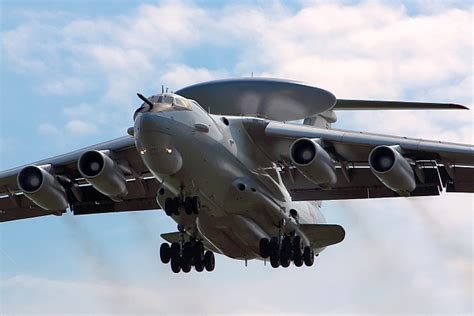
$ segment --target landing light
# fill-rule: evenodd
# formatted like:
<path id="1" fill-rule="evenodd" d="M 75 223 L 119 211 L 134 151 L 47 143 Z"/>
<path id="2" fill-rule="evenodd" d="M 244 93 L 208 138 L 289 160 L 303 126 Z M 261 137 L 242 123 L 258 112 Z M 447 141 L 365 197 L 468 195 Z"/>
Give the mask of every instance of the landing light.
<path id="1" fill-rule="evenodd" d="M 146 153 L 146 149 L 142 150 L 141 149 L 140 154 L 143 155 Z"/>
<path id="2" fill-rule="evenodd" d="M 165 150 L 167 154 L 172 154 L 172 149 L 170 148 L 166 148 Z"/>

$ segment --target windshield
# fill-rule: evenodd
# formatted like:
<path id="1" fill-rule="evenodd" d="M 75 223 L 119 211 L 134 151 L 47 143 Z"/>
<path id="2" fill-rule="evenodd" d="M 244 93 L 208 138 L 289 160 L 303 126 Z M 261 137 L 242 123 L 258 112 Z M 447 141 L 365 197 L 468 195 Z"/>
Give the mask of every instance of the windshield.
<path id="1" fill-rule="evenodd" d="M 176 95 L 166 94 L 156 95 L 147 99 L 152 103 L 153 107 L 146 103 L 143 103 L 141 107 L 135 112 L 134 118 L 136 117 L 137 113 L 142 112 L 152 112 L 156 113 L 170 111 L 192 111 L 192 107 L 188 100 L 180 96 Z"/>

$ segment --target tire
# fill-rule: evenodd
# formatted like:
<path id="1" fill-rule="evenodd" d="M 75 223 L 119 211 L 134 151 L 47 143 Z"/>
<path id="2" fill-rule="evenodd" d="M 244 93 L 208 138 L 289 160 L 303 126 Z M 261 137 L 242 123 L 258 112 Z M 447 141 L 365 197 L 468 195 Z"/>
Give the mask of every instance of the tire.
<path id="1" fill-rule="evenodd" d="M 166 198 L 164 208 L 166 215 L 171 216 L 173 213 L 173 200 L 170 198 Z"/>
<path id="2" fill-rule="evenodd" d="M 183 262 L 187 262 L 191 263 L 192 257 L 193 259 L 193 244 L 190 242 L 185 242 L 183 246 L 182 256 Z"/>
<path id="3" fill-rule="evenodd" d="M 200 241 L 199 241 L 195 243 L 193 249 L 193 253 L 194 261 L 197 262 L 201 261 L 201 263 L 203 259 L 204 249 L 203 243 Z"/>
<path id="4" fill-rule="evenodd" d="M 281 266 L 285 268 L 289 267 L 289 266 L 291 262 L 289 257 L 283 257 L 285 258 L 281 258 L 280 261 Z"/>
<path id="5" fill-rule="evenodd" d="M 177 197 L 176 197 L 172 199 L 173 203 L 171 204 L 173 205 L 172 209 L 172 213 L 177 216 L 179 215 L 180 199 Z"/>
<path id="6" fill-rule="evenodd" d="M 204 269 L 204 265 L 202 261 L 202 260 L 200 261 L 195 263 L 195 270 L 198 272 L 202 272 Z"/>
<path id="7" fill-rule="evenodd" d="M 188 262 L 184 263 L 184 261 L 181 265 L 181 268 L 184 273 L 188 273 L 190 272 L 192 267 L 190 263 Z"/>
<path id="8" fill-rule="evenodd" d="M 278 268 L 280 265 L 279 258 L 275 256 L 270 256 L 270 263 L 273 268 Z"/>
<path id="9" fill-rule="evenodd" d="M 293 239 L 292 247 L 293 253 L 292 259 L 295 260 L 302 257 L 303 252 L 302 251 L 302 244 L 301 237 L 299 236 L 295 236 Z"/>
<path id="10" fill-rule="evenodd" d="M 285 262 L 287 258 L 288 260 L 289 261 L 292 257 L 292 242 L 291 237 L 287 236 L 285 236 L 282 241 L 282 244 L 280 254 L 281 257 Z"/>
<path id="11" fill-rule="evenodd" d="M 267 238 L 263 238 L 260 240 L 259 247 L 259 252 L 261 257 L 265 259 L 269 257 L 270 255 L 270 240 Z"/>
<path id="12" fill-rule="evenodd" d="M 307 245 L 304 249 L 303 256 L 304 264 L 309 267 L 310 266 L 312 266 L 314 262 L 314 253 L 313 249 L 308 246 Z"/>
<path id="13" fill-rule="evenodd" d="M 171 270 L 175 273 L 179 273 L 181 270 L 181 266 L 179 257 L 177 258 L 171 258 L 170 264 L 171 268 Z"/>
<path id="14" fill-rule="evenodd" d="M 204 256 L 204 266 L 206 270 L 210 272 L 214 270 L 215 266 L 215 260 L 214 253 L 210 251 L 206 251 L 205 255 Z"/>
<path id="15" fill-rule="evenodd" d="M 162 243 L 160 247 L 160 258 L 163 264 L 168 264 L 171 258 L 171 254 L 170 247 L 168 243 Z"/>
<path id="16" fill-rule="evenodd" d="M 175 242 L 171 244 L 170 249 L 170 258 L 179 258 L 181 253 L 181 245 L 179 243 Z"/>
<path id="17" fill-rule="evenodd" d="M 188 197 L 186 197 L 184 201 L 184 208 L 185 212 L 187 215 L 191 215 L 193 212 L 192 198 Z"/>
<path id="18" fill-rule="evenodd" d="M 199 214 L 200 208 L 200 200 L 198 196 L 194 196 L 191 201 L 192 201 L 191 204 L 192 213 L 197 214 L 195 215 Z"/>
<path id="19" fill-rule="evenodd" d="M 293 262 L 294 262 L 295 266 L 300 267 L 303 265 L 303 258 L 301 257 L 297 258 L 295 258 Z"/>
<path id="20" fill-rule="evenodd" d="M 279 245 L 278 240 L 276 237 L 272 237 L 269 246 L 270 251 L 269 253 L 270 257 L 273 256 L 278 258 L 279 256 L 280 251 L 279 250 Z"/>

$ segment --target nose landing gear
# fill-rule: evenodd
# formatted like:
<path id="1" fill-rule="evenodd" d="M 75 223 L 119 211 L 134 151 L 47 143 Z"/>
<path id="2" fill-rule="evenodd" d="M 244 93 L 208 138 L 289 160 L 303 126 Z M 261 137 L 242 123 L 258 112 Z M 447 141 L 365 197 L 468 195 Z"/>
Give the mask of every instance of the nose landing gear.
<path id="1" fill-rule="evenodd" d="M 162 263 L 166 264 L 170 263 L 171 269 L 174 273 L 178 273 L 181 271 L 187 273 L 191 271 L 193 266 L 197 272 L 201 272 L 205 269 L 210 272 L 214 270 L 215 266 L 215 259 L 213 251 L 204 251 L 204 247 L 202 241 L 189 241 L 182 244 L 177 242 L 175 242 L 170 245 L 167 243 L 163 243 L 160 247 L 160 258 Z"/>

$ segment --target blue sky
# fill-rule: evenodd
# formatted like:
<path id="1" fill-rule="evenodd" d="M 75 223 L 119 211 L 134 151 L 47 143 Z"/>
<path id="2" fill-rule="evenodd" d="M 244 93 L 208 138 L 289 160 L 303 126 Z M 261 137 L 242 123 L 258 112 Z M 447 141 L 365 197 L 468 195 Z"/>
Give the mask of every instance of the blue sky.
<path id="1" fill-rule="evenodd" d="M 472 5 L 467 1 L 439 1 L 421 0 L 404 2 L 384 1 L 300 1 L 296 2 L 144 1 L 1 1 L 1 56 L 0 169 L 5 169 L 124 135 L 131 123 L 133 110 L 140 105 L 134 93 L 151 94 L 160 90 L 162 84 L 173 89 L 210 79 L 256 75 L 300 80 L 325 88 L 344 98 L 391 99 L 463 103 L 472 107 L 472 32 L 473 22 Z M 246 269 L 242 262 L 219 257 L 214 274 L 174 275 L 158 261 L 159 233 L 175 230 L 175 225 L 159 211 L 80 217 L 52 217 L 1 224 L 0 313 L 158 313 L 190 313 L 197 310 L 207 313 L 271 314 L 276 313 L 427 313 L 472 314 L 472 261 L 473 197 L 460 194 L 429 198 L 324 203 L 323 211 L 328 221 L 343 225 L 347 232 L 346 241 L 323 252 L 312 268 L 275 270 L 252 261 Z M 337 127 L 466 143 L 472 143 L 473 115 L 472 111 L 463 113 L 441 112 L 340 112 Z"/>

